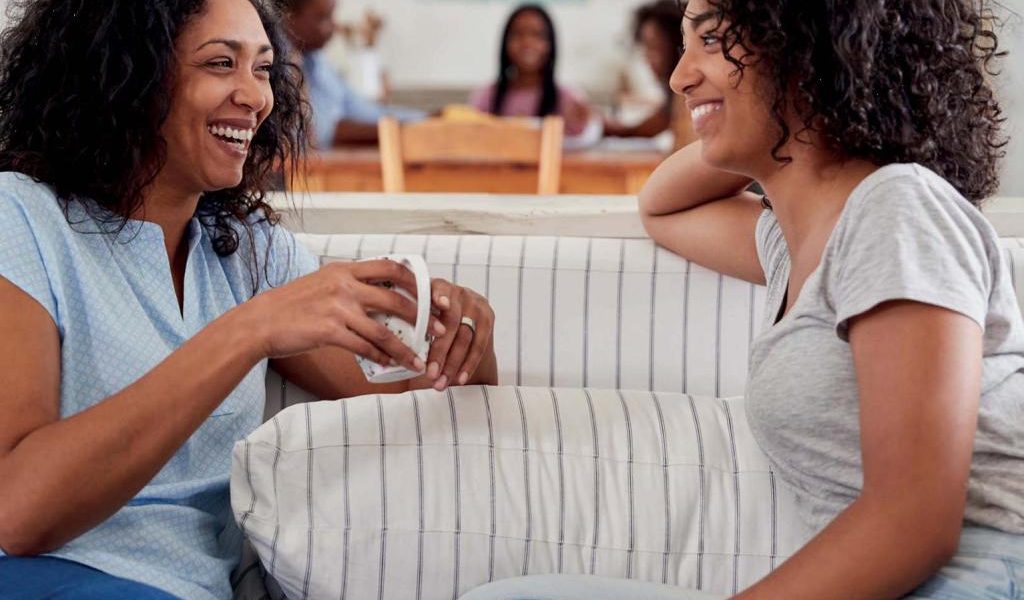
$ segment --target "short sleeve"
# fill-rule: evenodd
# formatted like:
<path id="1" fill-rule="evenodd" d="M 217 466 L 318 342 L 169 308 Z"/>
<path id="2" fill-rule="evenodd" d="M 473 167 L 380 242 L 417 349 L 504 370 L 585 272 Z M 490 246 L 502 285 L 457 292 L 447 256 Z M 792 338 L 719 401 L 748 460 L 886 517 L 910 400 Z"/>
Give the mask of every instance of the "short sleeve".
<path id="1" fill-rule="evenodd" d="M 989 245 L 985 238 L 996 234 L 985 228 L 982 216 L 947 184 L 937 185 L 918 175 L 901 175 L 878 183 L 857 201 L 836 231 L 837 238 L 831 251 L 830 287 L 835 314 L 837 335 L 847 342 L 849 320 L 888 301 L 907 300 L 933 305 L 965 315 L 984 328 L 993 279 Z"/>
<path id="2" fill-rule="evenodd" d="M 22 290 L 34 299 L 48 312 L 55 322 L 59 324 L 57 302 L 46 266 L 44 245 L 47 233 L 43 227 L 33 228 L 32 219 L 20 200 L 11 196 L 9 192 L 0 192 L 0 218 L 3 224 L 3 233 L 0 237 L 0 275 Z"/>

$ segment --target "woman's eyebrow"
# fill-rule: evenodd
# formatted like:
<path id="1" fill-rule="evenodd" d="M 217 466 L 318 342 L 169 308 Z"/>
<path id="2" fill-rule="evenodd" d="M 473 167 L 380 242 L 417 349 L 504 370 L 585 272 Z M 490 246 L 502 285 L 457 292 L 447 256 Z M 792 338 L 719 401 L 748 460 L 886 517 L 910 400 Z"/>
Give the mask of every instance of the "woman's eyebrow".
<path id="1" fill-rule="evenodd" d="M 242 51 L 243 45 L 240 41 L 220 38 L 217 38 L 206 41 L 195 49 L 196 52 L 208 45 L 217 44 L 225 45 L 236 52 Z M 272 46 L 268 44 L 260 46 L 257 54 L 263 54 L 272 51 Z"/>
<path id="2" fill-rule="evenodd" d="M 696 29 L 705 22 L 717 17 L 720 11 L 712 9 L 696 15 L 684 14 L 684 21 L 690 21 L 693 29 Z"/>

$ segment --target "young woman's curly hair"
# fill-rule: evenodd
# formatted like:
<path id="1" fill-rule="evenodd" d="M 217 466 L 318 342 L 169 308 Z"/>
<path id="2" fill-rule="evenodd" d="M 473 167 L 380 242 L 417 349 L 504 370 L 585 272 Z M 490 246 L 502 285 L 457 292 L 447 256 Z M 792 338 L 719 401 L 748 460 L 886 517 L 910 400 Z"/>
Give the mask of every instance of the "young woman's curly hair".
<path id="1" fill-rule="evenodd" d="M 998 188 L 998 168 L 1005 143 L 1000 130 L 1004 120 L 989 83 L 998 56 L 995 15 L 986 0 L 707 0 L 719 23 L 723 54 L 740 72 L 756 63 L 769 82 L 764 93 L 780 135 L 772 153 L 776 160 L 788 160 L 780 152 L 790 138 L 812 130 L 838 155 L 865 159 L 878 164 L 917 162 L 940 174 L 976 205 Z M 783 117 L 790 109 L 801 119 L 802 130 L 791 131 Z"/>
<path id="2" fill-rule="evenodd" d="M 206 0 L 17 0 L 11 7 L 15 24 L 0 35 L 0 171 L 18 171 L 51 186 L 62 202 L 90 200 L 106 210 L 116 231 L 142 205 L 144 192 L 165 164 L 167 148 L 160 131 L 168 116 L 176 66 L 175 41 L 186 25 L 203 12 Z M 197 216 L 211 232 L 216 252 L 224 257 L 234 253 L 239 246 L 238 231 L 263 218 L 275 223 L 277 217 L 264 196 L 284 167 L 298 165 L 307 142 L 301 70 L 288 62 L 275 8 L 261 0 L 250 0 L 261 18 L 276 56 L 269 76 L 276 106 L 252 140 L 241 183 L 236 188 L 207 192 L 201 198 Z"/>

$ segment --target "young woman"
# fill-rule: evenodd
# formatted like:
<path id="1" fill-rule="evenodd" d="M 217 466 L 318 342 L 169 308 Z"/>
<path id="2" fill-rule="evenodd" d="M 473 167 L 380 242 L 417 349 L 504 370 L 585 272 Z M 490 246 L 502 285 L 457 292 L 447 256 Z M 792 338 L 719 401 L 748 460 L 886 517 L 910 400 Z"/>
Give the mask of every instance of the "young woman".
<path id="1" fill-rule="evenodd" d="M 554 24 L 546 10 L 538 4 L 527 4 L 515 9 L 507 21 L 502 37 L 499 70 L 496 82 L 472 92 L 470 104 L 482 111 L 496 115 L 522 117 L 560 115 L 565 119 L 565 131 L 570 137 L 584 132 L 591 112 L 580 95 L 556 83 L 557 45 Z"/>
<path id="2" fill-rule="evenodd" d="M 1019 598 L 1024 585 L 1024 325 L 996 234 L 976 206 L 996 189 L 1001 117 L 989 85 L 996 44 L 984 3 L 964 0 L 806 3 L 789 0 L 689 0 L 684 23 L 685 51 L 672 77 L 672 88 L 686 98 L 700 141 L 676 153 L 657 170 L 641 194 L 641 209 L 648 231 L 660 243 L 697 263 L 768 287 L 766 321 L 751 350 L 746 406 L 752 431 L 778 473 L 797 492 L 801 514 L 815 536 L 800 551 L 738 598 L 940 598 L 944 599 Z M 687 597 L 684 591 L 632 589 L 631 584 L 552 579 L 531 584 L 554 591 L 537 595 L 482 591 L 467 598 Z M 765 188 L 765 199 L 744 191 L 753 179 Z"/>
<path id="3" fill-rule="evenodd" d="M 267 362 L 297 384 L 325 398 L 405 390 L 406 385 L 368 385 L 352 354 L 427 370 L 416 386 L 496 380 L 491 338 L 493 313 L 481 296 L 443 281 L 435 281 L 432 295 L 440 312 L 428 366 L 367 314 L 384 311 L 415 319 L 412 303 L 374 283 L 390 280 L 409 287 L 412 275 L 390 262 L 333 263 L 323 268 L 279 224 L 263 193 L 281 163 L 302 153 L 305 131 L 297 67 L 284 62 L 276 19 L 260 0 L 172 0 L 106 3 L 83 0 L 27 0 L 18 5 L 18 23 L 1 38 L 0 89 L 0 331 L 0 598 L 231 598 L 229 575 L 240 554 L 240 535 L 231 518 L 228 491 L 231 447 L 261 423 Z"/>
<path id="4" fill-rule="evenodd" d="M 672 130 L 676 150 L 696 140 L 689 112 L 682 97 L 674 94 L 669 85 L 671 75 L 680 57 L 682 46 L 682 10 L 677 0 L 656 0 L 637 8 L 634 19 L 634 40 L 642 48 L 644 57 L 651 71 L 664 88 L 666 101 L 655 111 L 635 125 L 625 125 L 613 119 L 606 119 L 604 123 L 604 135 L 614 137 L 654 137 L 667 130 Z"/>

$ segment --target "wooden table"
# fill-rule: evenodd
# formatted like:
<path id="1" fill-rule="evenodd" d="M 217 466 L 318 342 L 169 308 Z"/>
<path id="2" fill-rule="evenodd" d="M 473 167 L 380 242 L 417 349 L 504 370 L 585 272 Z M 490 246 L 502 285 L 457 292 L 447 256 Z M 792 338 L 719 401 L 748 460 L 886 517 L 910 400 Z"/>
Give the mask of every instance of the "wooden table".
<path id="1" fill-rule="evenodd" d="M 651 150 L 633 150 L 629 151 L 596 149 L 579 151 L 569 151 L 564 154 L 560 192 L 564 194 L 637 194 L 650 174 L 665 157 L 662 153 Z M 422 192 L 505 193 L 526 193 L 536 189 L 536 169 L 512 165 L 498 166 L 468 163 L 433 168 L 419 172 L 414 169 L 407 171 L 407 182 L 410 189 Z M 310 155 L 305 185 L 309 192 L 378 192 L 383 190 L 379 151 L 375 147 L 335 149 Z"/>

